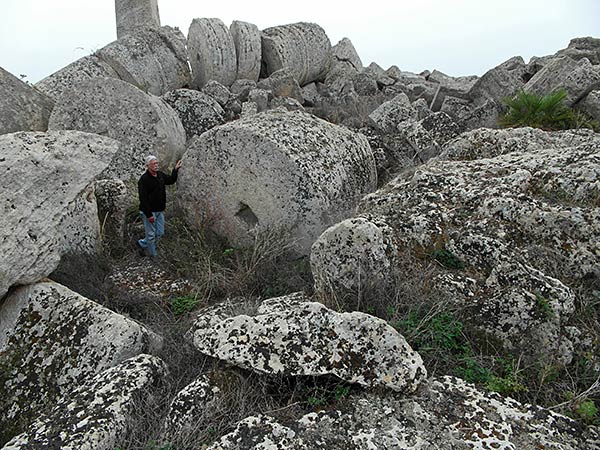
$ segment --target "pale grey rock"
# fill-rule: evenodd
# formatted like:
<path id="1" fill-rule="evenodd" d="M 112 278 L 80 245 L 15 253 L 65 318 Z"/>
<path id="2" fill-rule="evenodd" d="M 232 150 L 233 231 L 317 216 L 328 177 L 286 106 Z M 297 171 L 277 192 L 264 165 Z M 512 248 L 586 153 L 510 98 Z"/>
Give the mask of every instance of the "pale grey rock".
<path id="1" fill-rule="evenodd" d="M 242 110 L 240 114 L 241 117 L 245 117 L 258 113 L 258 104 L 252 101 L 247 101 L 242 103 Z"/>
<path id="2" fill-rule="evenodd" d="M 279 227 L 289 228 L 290 238 L 297 242 L 298 251 L 307 254 L 316 237 L 326 228 L 347 216 L 357 201 L 376 187 L 375 163 L 366 137 L 299 111 L 291 112 L 272 110 L 214 128 L 192 141 L 182 161 L 187 170 L 181 172 L 178 181 L 178 198 L 188 218 L 196 224 L 206 220 L 217 234 L 227 237 L 233 245 L 250 245 L 254 232 Z"/>
<path id="3" fill-rule="evenodd" d="M 415 110 L 417 114 L 417 120 L 421 120 L 433 114 L 427 103 L 424 98 L 419 98 L 412 102 L 412 106 Z"/>
<path id="4" fill-rule="evenodd" d="M 372 122 L 374 126 L 384 133 L 392 133 L 396 131 L 398 125 L 404 121 L 416 119 L 416 112 L 406 94 L 399 94 L 391 100 L 384 102 L 369 115 L 369 118 Z"/>
<path id="5" fill-rule="evenodd" d="M 596 65 L 600 64 L 600 39 L 592 37 L 573 38 L 566 49 L 559 50 L 555 55 L 556 57 L 566 56 L 574 60 L 580 60 L 586 57 L 592 64 Z"/>
<path id="6" fill-rule="evenodd" d="M 102 243 L 101 228 L 95 194 L 95 183 L 92 183 L 86 187 L 76 199 L 67 206 L 66 213 L 57 228 L 60 232 L 58 238 L 58 243 L 61 255 L 73 254 L 86 255 L 94 255 L 100 252 Z"/>
<path id="7" fill-rule="evenodd" d="M 116 71 L 112 69 L 110 65 L 94 55 L 90 55 L 79 59 L 45 78 L 35 84 L 36 88 L 56 101 L 61 97 L 64 92 L 71 89 L 80 82 L 95 78 L 120 78 Z"/>
<path id="8" fill-rule="evenodd" d="M 33 87 L 28 85 L 0 67 L 0 135 L 20 131 L 43 131 L 47 130 L 48 120 L 54 104 L 53 100 Z"/>
<path id="9" fill-rule="evenodd" d="M 519 89 L 523 88 L 525 81 L 524 76 L 527 70 L 527 68 L 522 58 L 519 56 L 510 59 L 495 67 L 487 72 L 481 77 L 477 79 L 469 91 L 469 96 L 478 106 L 484 103 L 488 100 L 492 100 L 500 105 L 504 98 L 514 95 Z"/>
<path id="10" fill-rule="evenodd" d="M 0 414 L 2 421 L 5 425 L 18 417 L 33 419 L 42 411 L 69 394 L 73 387 L 83 383 L 103 371 L 141 353 L 158 350 L 162 344 L 161 338 L 132 320 L 111 311 L 55 282 L 42 282 L 14 289 L 0 305 L 0 351 L 11 362 L 10 370 L 3 379 L 2 391 L 10 396 L 5 403 L 11 406 Z"/>
<path id="11" fill-rule="evenodd" d="M 571 419 L 548 410 L 480 391 L 473 386 L 453 376 L 433 379 L 410 398 L 396 394 L 380 395 L 369 393 L 353 395 L 344 402 L 343 409 L 312 412 L 296 419 L 287 417 L 280 419 L 266 415 L 251 416 L 238 423 L 236 429 L 209 446 L 206 450 L 261 449 L 297 450 L 334 449 L 357 450 L 369 449 L 454 450 L 485 449 L 530 449 L 539 448 L 573 450 L 577 449 L 596 450 L 600 447 L 600 435 L 596 427 L 583 427 Z"/>
<path id="12" fill-rule="evenodd" d="M 61 224 L 76 222 L 77 217 L 68 218 L 74 211 L 77 200 L 98 175 L 109 165 L 112 158 L 119 150 L 119 143 L 114 140 L 92 134 L 70 131 L 44 133 L 36 132 L 7 134 L 0 136 L 0 168 L 4 175 L 0 183 L 1 201 L 5 224 L 0 235 L 0 252 L 3 256 L 0 262 L 0 299 L 6 292 L 11 285 L 34 283 L 55 270 L 65 247 L 62 237 L 66 233 L 60 228 Z"/>
<path id="13" fill-rule="evenodd" d="M 314 81 L 320 81 L 326 76 L 331 64 L 331 44 L 324 30 L 318 25 L 314 23 L 299 22 L 292 24 L 268 28 L 262 31 L 262 60 L 265 67 L 265 73 L 267 77 L 280 69 L 287 68 L 298 82 L 302 86 Z"/>
<path id="14" fill-rule="evenodd" d="M 268 109 L 269 102 L 272 97 L 272 92 L 267 90 L 261 89 L 252 89 L 249 93 L 248 97 L 248 101 L 257 104 L 257 112 L 262 112 Z"/>
<path id="15" fill-rule="evenodd" d="M 117 247 L 121 246 L 124 242 L 126 226 L 126 215 L 134 194 L 129 192 L 126 185 L 122 180 L 114 179 L 106 179 L 96 181 L 95 186 L 95 194 L 102 233 L 103 242 L 110 246 Z"/>
<path id="16" fill-rule="evenodd" d="M 379 92 L 379 86 L 376 79 L 370 74 L 365 72 L 361 72 L 356 74 L 351 78 L 353 87 L 355 92 L 359 95 L 368 96 L 377 95 Z"/>
<path id="17" fill-rule="evenodd" d="M 590 91 L 600 88 L 600 65 L 593 66 L 587 58 L 575 61 L 567 57 L 561 57 L 553 60 L 531 78 L 524 87 L 524 91 L 542 96 L 551 93 L 559 89 L 565 90 L 567 94 L 565 102 L 568 106 L 572 106 L 587 95 Z"/>
<path id="18" fill-rule="evenodd" d="M 301 93 L 303 100 L 303 104 L 310 106 L 314 106 L 318 104 L 324 100 L 318 89 L 316 83 L 310 83 L 302 88 L 302 93 Z"/>
<path id="19" fill-rule="evenodd" d="M 446 96 L 450 96 L 467 99 L 470 91 L 478 79 L 478 76 L 473 76 L 451 77 L 435 69 L 427 78 L 427 82 L 439 83 L 439 91 L 430 105 L 433 111 L 440 111 Z"/>
<path id="20" fill-rule="evenodd" d="M 151 28 L 160 28 L 160 19 L 157 0 L 115 0 L 115 10 L 116 18 L 117 38 L 119 39 L 142 29 Z"/>
<path id="21" fill-rule="evenodd" d="M 235 81 L 237 74 L 237 63 L 235 43 L 229 30 L 221 20 L 216 18 L 197 18 L 192 21 L 189 29 L 187 43 L 190 64 L 192 69 L 192 87 L 200 89 L 210 80 L 216 81 L 228 87 Z"/>
<path id="22" fill-rule="evenodd" d="M 214 99 L 223 107 L 225 107 L 229 100 L 231 96 L 231 92 L 228 87 L 215 80 L 209 80 L 203 87 L 201 91 Z"/>
<path id="23" fill-rule="evenodd" d="M 315 291 L 326 298 L 333 296 L 339 300 L 354 299 L 360 300 L 365 293 L 369 295 L 382 294 L 393 285 L 392 269 L 396 264 L 398 249 L 394 241 L 393 230 L 383 221 L 373 217 L 367 218 L 359 217 L 345 220 L 329 228 L 322 233 L 312 246 L 310 256 L 310 262 L 315 284 Z"/>
<path id="24" fill-rule="evenodd" d="M 273 109 L 280 108 L 284 108 L 289 111 L 304 111 L 304 108 L 301 103 L 297 100 L 293 98 L 283 97 L 274 97 L 269 104 L 269 108 Z"/>
<path id="25" fill-rule="evenodd" d="M 103 178 L 118 178 L 124 180 L 138 177 L 144 170 L 144 157 L 149 154 L 156 155 L 163 167 L 174 164 L 181 156 L 185 149 L 185 131 L 177 113 L 159 97 L 147 94 L 130 84 L 119 80 L 107 78 L 98 78 L 82 82 L 64 94 L 56 105 L 50 118 L 49 130 L 74 129 L 107 136 L 122 142 L 121 149 L 110 162 L 109 167 L 102 174 Z"/>
<path id="26" fill-rule="evenodd" d="M 261 35 L 260 31 L 256 25 L 240 21 L 233 21 L 229 29 L 234 43 L 237 60 L 237 74 L 236 79 L 242 79 L 258 81 L 260 75 L 262 55 L 261 39 Z"/>
<path id="27" fill-rule="evenodd" d="M 230 89 L 232 95 L 236 97 L 241 102 L 247 101 L 249 92 L 257 87 L 257 83 L 255 81 L 244 79 L 237 79 L 232 85 Z"/>
<path id="28" fill-rule="evenodd" d="M 474 108 L 473 103 L 469 100 L 448 95 L 445 96 L 440 108 L 440 111 L 446 113 L 456 121 L 460 121 L 470 115 Z"/>
<path id="29" fill-rule="evenodd" d="M 98 51 L 96 55 L 110 66 L 118 74 L 119 78 L 136 86 L 146 92 L 159 96 L 171 90 L 189 86 L 191 81 L 185 46 L 185 38 L 179 30 L 167 26 L 156 29 L 145 29 L 125 36 L 109 44 Z"/>
<path id="30" fill-rule="evenodd" d="M 127 432 L 136 411 L 136 400 L 142 396 L 148 397 L 156 387 L 167 375 L 167 367 L 163 361 L 153 356 L 142 354 L 127 360 L 98 374 L 80 386 L 75 385 L 72 392 L 65 396 L 57 399 L 56 405 L 49 413 L 42 416 L 30 425 L 27 431 L 15 437 L 2 448 L 5 450 L 17 450 L 51 448 L 93 450 L 112 450 L 120 445 Z"/>
<path id="31" fill-rule="evenodd" d="M 383 320 L 360 312 L 338 313 L 327 308 L 323 304 L 306 299 L 302 292 L 264 301 L 254 316 L 240 315 L 223 319 L 223 308 L 216 308 L 214 315 L 210 308 L 200 311 L 197 319 L 190 332 L 195 347 L 201 352 L 255 372 L 288 376 L 306 376 L 333 375 L 348 382 L 368 386 L 379 386 L 402 392 L 414 392 L 427 375 L 420 356 L 412 350 L 400 334 Z"/>
<path id="32" fill-rule="evenodd" d="M 354 70 L 359 71 L 363 68 L 362 62 L 355 48 L 350 39 L 345 37 L 332 47 L 332 55 L 333 59 L 332 64 L 332 68 L 340 64 L 349 64 Z"/>
<path id="33" fill-rule="evenodd" d="M 272 73 L 269 77 L 259 81 L 257 88 L 271 91 L 272 95 L 276 97 L 287 97 L 295 99 L 301 102 L 303 100 L 301 87 L 289 69 L 285 68 Z"/>
<path id="34" fill-rule="evenodd" d="M 161 98 L 176 111 L 181 121 L 188 140 L 224 122 L 224 118 L 225 112 L 216 100 L 206 94 L 194 90 L 184 89 L 179 89 L 166 94 Z"/>
<path id="35" fill-rule="evenodd" d="M 577 109 L 600 123 L 600 90 L 594 90 L 589 93 L 586 97 L 581 100 L 577 106 Z"/>

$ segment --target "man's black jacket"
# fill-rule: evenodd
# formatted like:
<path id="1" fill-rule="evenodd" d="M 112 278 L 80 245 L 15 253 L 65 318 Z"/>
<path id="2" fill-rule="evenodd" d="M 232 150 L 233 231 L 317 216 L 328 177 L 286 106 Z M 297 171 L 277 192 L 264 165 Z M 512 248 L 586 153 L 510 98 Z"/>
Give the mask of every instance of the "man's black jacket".
<path id="1" fill-rule="evenodd" d="M 152 212 L 160 212 L 165 210 L 166 204 L 166 196 L 165 185 L 170 185 L 176 183 L 178 170 L 174 168 L 170 176 L 160 171 L 157 172 L 156 176 L 152 176 L 148 170 L 141 176 L 138 182 L 138 191 L 140 203 L 140 209 L 149 219 L 152 215 Z"/>

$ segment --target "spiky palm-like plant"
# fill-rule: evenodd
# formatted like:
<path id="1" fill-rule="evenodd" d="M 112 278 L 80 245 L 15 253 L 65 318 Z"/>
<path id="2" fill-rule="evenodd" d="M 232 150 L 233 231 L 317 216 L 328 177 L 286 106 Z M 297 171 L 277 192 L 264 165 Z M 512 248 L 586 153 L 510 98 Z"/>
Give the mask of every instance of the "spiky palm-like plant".
<path id="1" fill-rule="evenodd" d="M 564 104 L 564 100 L 567 94 L 565 90 L 558 90 L 546 95 L 541 96 L 520 90 L 514 97 L 505 99 L 504 102 L 508 108 L 508 112 L 499 119 L 499 124 L 504 127 L 522 127 L 526 126 L 544 129 L 545 130 L 558 130 L 574 128 L 577 121 L 576 114 L 571 108 Z"/>

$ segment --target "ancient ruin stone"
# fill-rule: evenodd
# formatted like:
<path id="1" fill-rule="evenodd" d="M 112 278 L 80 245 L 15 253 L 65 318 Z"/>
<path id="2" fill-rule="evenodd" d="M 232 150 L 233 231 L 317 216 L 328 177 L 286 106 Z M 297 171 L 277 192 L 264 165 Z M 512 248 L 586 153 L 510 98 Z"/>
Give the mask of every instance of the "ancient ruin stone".
<path id="1" fill-rule="evenodd" d="M 95 195 L 98 207 L 98 215 L 102 229 L 102 234 L 104 242 L 113 248 L 119 247 L 124 243 L 126 214 L 131 202 L 131 194 L 128 190 L 126 185 L 122 180 L 114 179 L 99 180 L 95 184 Z"/>
<path id="2" fill-rule="evenodd" d="M 243 102 L 247 101 L 249 92 L 253 89 L 256 89 L 257 83 L 251 80 L 239 79 L 232 84 L 230 90 L 232 95 L 234 95 L 239 101 Z"/>
<path id="3" fill-rule="evenodd" d="M 566 49 L 559 50 L 556 54 L 557 57 L 566 56 L 574 60 L 580 60 L 586 57 L 592 64 L 596 65 L 600 64 L 600 39 L 591 37 L 581 37 L 572 39 Z"/>
<path id="4" fill-rule="evenodd" d="M 65 245 L 59 243 L 64 232 L 59 227 L 68 215 L 73 213 L 72 208 L 77 199 L 101 172 L 109 165 L 112 158 L 119 150 L 118 142 L 101 136 L 73 131 L 45 132 L 22 132 L 0 136 L 0 168 L 4 175 L 0 182 L 1 199 L 5 225 L 0 236 L 0 252 L 3 256 L 0 263 L 0 298 L 5 294 L 10 286 L 35 282 L 54 271 L 58 264 Z"/>
<path id="5" fill-rule="evenodd" d="M 235 43 L 229 30 L 221 20 L 216 18 L 197 18 L 192 21 L 189 30 L 187 44 L 189 59 L 192 69 L 192 87 L 201 88 L 210 80 L 214 80 L 228 87 L 235 81 L 237 74 L 237 63 Z"/>
<path id="6" fill-rule="evenodd" d="M 153 154 L 157 156 L 163 168 L 173 164 L 183 154 L 185 147 L 185 131 L 176 112 L 161 99 L 143 92 L 131 84 L 119 80 L 107 78 L 99 78 L 83 82 L 64 94 L 56 105 L 50 118 L 49 129 L 53 130 L 66 129 L 75 129 L 108 136 L 122 142 L 121 150 L 113 159 L 107 169 L 103 174 L 103 178 L 118 178 L 124 180 L 138 177 L 144 171 L 144 159 L 146 155 Z"/>
<path id="7" fill-rule="evenodd" d="M 47 128 L 48 120 L 54 104 L 53 100 L 20 80 L 0 67 L 0 135 L 18 131 L 45 131 Z"/>
<path id="8" fill-rule="evenodd" d="M 126 36 L 109 44 L 97 52 L 97 56 L 109 65 L 118 74 L 119 78 L 136 86 L 146 92 L 156 95 L 161 95 L 172 90 L 189 86 L 191 81 L 185 46 L 185 38 L 179 30 L 166 26 L 156 29 L 145 29 Z"/>
<path id="9" fill-rule="evenodd" d="M 399 123 L 404 121 L 416 119 L 416 111 L 412 107 L 409 99 L 406 94 L 399 94 L 391 100 L 387 101 L 382 104 L 371 113 L 369 117 L 373 124 L 382 132 L 387 133 L 391 133 L 395 132 Z"/>
<path id="10" fill-rule="evenodd" d="M 257 81 L 260 75 L 262 51 L 261 44 L 261 36 L 260 31 L 256 25 L 240 21 L 233 21 L 230 27 L 230 32 L 234 43 L 237 60 L 237 74 L 236 79 L 243 79 Z"/>
<path id="11" fill-rule="evenodd" d="M 577 105 L 577 109 L 600 123 L 600 90 L 593 90 Z"/>
<path id="12" fill-rule="evenodd" d="M 303 101 L 302 92 L 297 80 L 294 77 L 289 69 L 284 68 L 273 73 L 267 78 L 263 79 L 257 84 L 257 88 L 271 91 L 272 95 L 276 97 L 288 97 L 299 101 Z"/>
<path id="13" fill-rule="evenodd" d="M 571 419 L 548 410 L 502 398 L 496 394 L 484 393 L 455 377 L 435 378 L 415 395 L 408 397 L 389 394 L 384 396 L 370 393 L 356 395 L 344 401 L 343 408 L 309 413 L 294 420 L 290 417 L 279 419 L 267 415 L 251 416 L 240 422 L 235 430 L 216 441 L 206 450 L 253 449 L 276 448 L 282 450 L 311 450 L 321 448 L 362 450 L 367 449 L 435 449 L 439 450 L 556 448 L 561 449 L 600 449 L 600 435 L 596 427 L 583 427 Z"/>
<path id="14" fill-rule="evenodd" d="M 167 376 L 167 367 L 163 361 L 153 356 L 143 354 L 129 359 L 114 367 L 108 369 L 88 380 L 82 385 L 73 385 L 73 391 L 62 397 L 58 398 L 56 404 L 49 413 L 43 415 L 29 426 L 27 430 L 7 443 L 4 449 L 21 450 L 36 448 L 113 449 L 120 445 L 127 432 L 136 411 L 136 400 L 142 396 L 146 398 L 152 395 L 152 390 Z"/>
<path id="15" fill-rule="evenodd" d="M 332 55 L 333 59 L 332 64 L 332 68 L 340 64 L 344 65 L 347 64 L 351 66 L 354 70 L 358 71 L 363 68 L 362 62 L 350 39 L 345 37 L 332 47 Z"/>
<path id="16" fill-rule="evenodd" d="M 223 308 L 216 308 L 214 314 L 210 308 L 200 312 L 196 321 L 190 332 L 195 346 L 201 352 L 229 362 L 241 367 L 263 373 L 293 376 L 333 375 L 351 383 L 356 383 L 365 386 L 382 386 L 396 391 L 413 392 L 427 376 L 420 356 L 412 350 L 400 334 L 383 320 L 359 312 L 339 313 L 330 310 L 320 303 L 312 302 L 301 293 L 267 300 L 262 303 L 254 316 L 242 315 L 223 319 Z"/>
<path id="17" fill-rule="evenodd" d="M 469 92 L 469 96 L 478 106 L 486 102 L 484 101 L 491 100 L 500 104 L 505 97 L 513 96 L 524 84 L 524 75 L 526 72 L 526 65 L 521 57 L 513 57 L 485 73 L 482 77 L 476 80 Z"/>
<path id="18" fill-rule="evenodd" d="M 593 66 L 587 58 L 575 61 L 567 57 L 562 57 L 554 60 L 548 64 L 531 78 L 524 87 L 524 91 L 535 94 L 540 96 L 549 94 L 559 89 L 565 90 L 567 94 L 565 101 L 567 105 L 571 106 L 587 95 L 592 90 L 600 88 L 600 66 Z"/>
<path id="19" fill-rule="evenodd" d="M 224 122 L 224 116 L 225 112 L 216 100 L 206 94 L 194 90 L 184 89 L 179 89 L 166 94 L 161 98 L 177 112 L 184 128 L 188 140 Z"/>
<path id="20" fill-rule="evenodd" d="M 144 327 L 133 321 L 97 304 L 54 282 L 44 282 L 18 288 L 9 294 L 0 306 L 0 352 L 9 360 L 10 370 L 3 378 L 3 384 L 0 389 L 3 393 L 5 404 L 10 406 L 0 414 L 1 422 L 5 425 L 18 417 L 33 419 L 41 412 L 66 395 L 76 386 L 86 381 L 102 371 L 138 354 L 159 349 L 162 343 L 159 337 Z"/>
<path id="21" fill-rule="evenodd" d="M 197 224 L 208 224 L 218 234 L 228 238 L 232 245 L 245 246 L 253 242 L 254 231 L 282 228 L 289 229 L 291 240 L 297 243 L 298 251 L 307 254 L 316 237 L 326 228 L 347 215 L 359 199 L 374 189 L 376 182 L 375 162 L 365 137 L 324 121 L 306 113 L 271 110 L 214 128 L 192 141 L 183 159 L 186 170 L 180 173 L 178 183 L 178 199 L 190 221 Z"/>
<path id="22" fill-rule="evenodd" d="M 231 97 L 231 93 L 229 89 L 225 86 L 215 80 L 209 80 L 204 86 L 201 91 L 203 93 L 208 95 L 218 102 L 222 107 L 225 107 Z"/>
<path id="23" fill-rule="evenodd" d="M 60 232 L 58 240 L 61 255 L 73 254 L 86 255 L 96 255 L 101 249 L 101 226 L 99 219 L 97 204 L 95 194 L 95 183 L 92 183 L 86 187 L 76 199 L 67 206 L 66 213 L 57 228 Z"/>
<path id="24" fill-rule="evenodd" d="M 160 19 L 157 0 L 116 0 L 115 5 L 117 36 L 118 39 L 142 29 L 151 28 L 160 28 Z"/>
<path id="25" fill-rule="evenodd" d="M 324 30 L 319 25 L 312 23 L 301 22 L 292 24 L 268 28 L 262 31 L 262 60 L 265 67 L 265 78 L 280 69 L 287 68 L 298 82 L 302 86 L 311 82 L 323 79 L 329 70 L 331 63 L 331 44 Z"/>

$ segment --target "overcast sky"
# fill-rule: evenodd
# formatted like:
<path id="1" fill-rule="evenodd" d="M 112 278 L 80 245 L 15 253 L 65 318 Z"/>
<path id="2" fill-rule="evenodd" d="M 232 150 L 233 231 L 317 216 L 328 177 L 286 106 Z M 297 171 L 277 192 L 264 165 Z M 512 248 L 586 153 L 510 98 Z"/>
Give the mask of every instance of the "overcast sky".
<path id="1" fill-rule="evenodd" d="M 530 57 L 547 55 L 567 46 L 571 38 L 586 36 L 600 37 L 600 0 L 503 0 L 494 2 L 483 0 L 400 0 L 359 1 L 305 0 L 297 2 L 233 0 L 202 1 L 198 0 L 158 0 L 162 25 L 178 26 L 186 35 L 193 17 L 218 17 L 229 26 L 234 19 L 253 23 L 261 29 L 300 21 L 315 22 L 323 27 L 333 44 L 346 36 L 352 41 L 365 66 L 374 61 L 385 69 L 392 65 L 411 72 L 437 69 L 452 76 L 479 75 L 509 58 L 518 54 L 528 61 Z M 79 58 L 87 55 L 116 39 L 114 0 L 0 0 L 0 66 L 17 76 L 26 75 L 26 80 L 36 82 Z"/>

